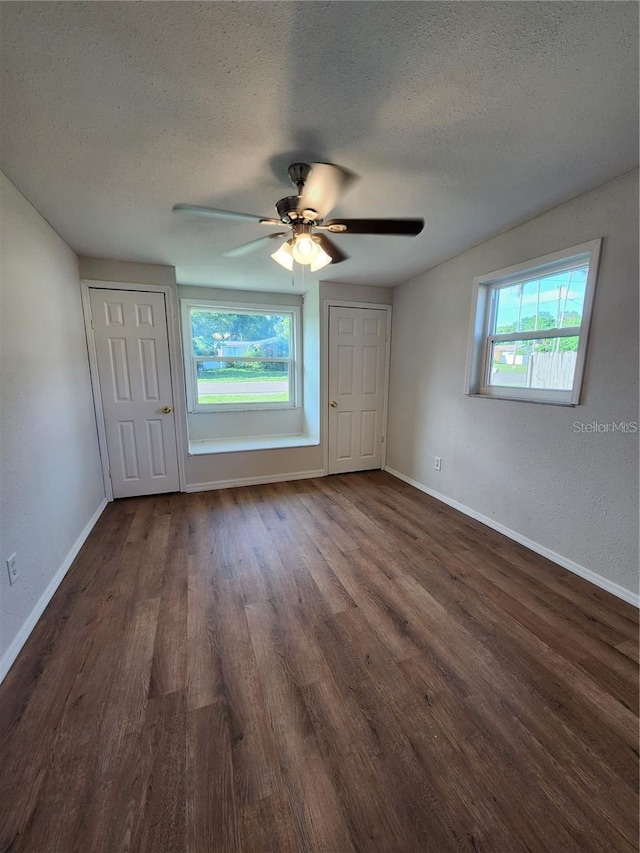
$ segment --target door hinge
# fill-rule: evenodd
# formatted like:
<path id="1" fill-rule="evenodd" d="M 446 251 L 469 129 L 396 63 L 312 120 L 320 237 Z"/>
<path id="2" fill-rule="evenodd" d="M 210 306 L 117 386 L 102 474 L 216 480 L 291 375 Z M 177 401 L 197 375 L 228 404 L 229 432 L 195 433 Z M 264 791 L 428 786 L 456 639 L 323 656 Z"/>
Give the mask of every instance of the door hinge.
<path id="1" fill-rule="evenodd" d="M 384 443 L 385 437 L 383 436 L 382 435 L 381 442 Z"/>
<path id="2" fill-rule="evenodd" d="M 91 320 L 91 329 L 94 330 L 95 330 L 95 325 L 93 320 Z"/>

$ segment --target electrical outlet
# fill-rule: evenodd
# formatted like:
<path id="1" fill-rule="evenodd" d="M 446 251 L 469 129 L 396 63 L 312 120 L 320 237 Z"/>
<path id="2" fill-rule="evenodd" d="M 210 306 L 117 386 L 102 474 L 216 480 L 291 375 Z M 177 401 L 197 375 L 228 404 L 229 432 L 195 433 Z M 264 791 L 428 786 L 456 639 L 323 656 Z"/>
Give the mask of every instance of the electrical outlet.
<path id="1" fill-rule="evenodd" d="M 434 466 L 435 470 L 439 471 L 441 470 L 442 462 L 442 458 L 438 456 L 434 456 Z"/>
<path id="2" fill-rule="evenodd" d="M 17 555 L 15 553 L 6 560 L 6 562 L 9 576 L 9 580 L 11 585 L 18 579 Z"/>

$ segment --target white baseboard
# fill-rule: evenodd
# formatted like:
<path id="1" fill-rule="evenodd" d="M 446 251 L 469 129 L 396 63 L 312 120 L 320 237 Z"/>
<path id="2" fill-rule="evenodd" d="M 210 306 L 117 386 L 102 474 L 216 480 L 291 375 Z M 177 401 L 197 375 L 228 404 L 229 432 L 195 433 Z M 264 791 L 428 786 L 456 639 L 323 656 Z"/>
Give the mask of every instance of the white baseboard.
<path id="1" fill-rule="evenodd" d="M 69 569 L 85 541 L 109 502 L 104 498 L 72 546 L 65 558 L 10 645 L 0 660 L 0 684 L 4 679 L 11 667 Z"/>
<path id="2" fill-rule="evenodd" d="M 287 474 L 271 475 L 260 477 L 253 477 L 224 480 L 201 483 L 187 484 L 184 490 L 188 493 L 253 485 L 259 485 L 320 477 L 326 476 L 323 469 L 310 471 L 296 472 Z"/>
<path id="3" fill-rule="evenodd" d="M 640 608 L 640 596 L 625 588 L 538 543 L 467 506 L 458 501 L 436 491 L 409 477 L 387 466 L 384 470 L 401 480 L 413 486 L 421 491 L 495 530 L 575 574 L 580 576 L 617 597 L 635 606 Z"/>

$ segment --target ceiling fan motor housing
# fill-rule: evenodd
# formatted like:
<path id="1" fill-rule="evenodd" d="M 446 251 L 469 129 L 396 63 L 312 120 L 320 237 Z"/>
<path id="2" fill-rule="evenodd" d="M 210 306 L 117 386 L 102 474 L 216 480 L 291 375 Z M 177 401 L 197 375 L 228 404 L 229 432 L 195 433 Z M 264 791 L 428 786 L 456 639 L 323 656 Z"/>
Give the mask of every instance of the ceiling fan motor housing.
<path id="1" fill-rule="evenodd" d="M 290 196 L 281 199 L 276 202 L 275 207 L 282 222 L 289 224 L 297 217 L 298 196 Z"/>
<path id="2" fill-rule="evenodd" d="M 317 218 L 317 212 L 311 209 L 299 210 L 299 196 L 290 196 L 281 199 L 275 203 L 275 207 L 282 222 L 289 225 L 296 223 L 309 223 L 314 222 Z"/>

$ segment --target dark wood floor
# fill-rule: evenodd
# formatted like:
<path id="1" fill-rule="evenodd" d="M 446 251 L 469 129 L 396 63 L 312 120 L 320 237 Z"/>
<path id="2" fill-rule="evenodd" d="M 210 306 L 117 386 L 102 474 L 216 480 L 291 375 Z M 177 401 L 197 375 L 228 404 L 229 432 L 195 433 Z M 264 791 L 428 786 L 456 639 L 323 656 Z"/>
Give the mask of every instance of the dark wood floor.
<path id="1" fill-rule="evenodd" d="M 637 610 L 386 474 L 375 472 L 269 486 L 118 501 L 108 507 L 0 690 L 0 851 L 31 853 L 142 851 L 161 853 L 259 852 L 476 853 L 636 851 L 638 835 Z"/>

